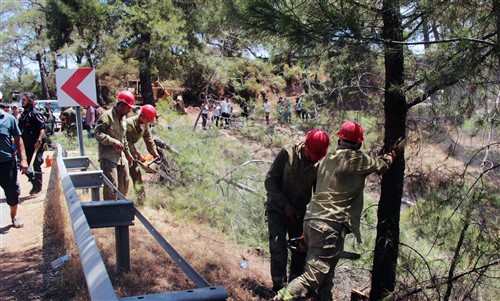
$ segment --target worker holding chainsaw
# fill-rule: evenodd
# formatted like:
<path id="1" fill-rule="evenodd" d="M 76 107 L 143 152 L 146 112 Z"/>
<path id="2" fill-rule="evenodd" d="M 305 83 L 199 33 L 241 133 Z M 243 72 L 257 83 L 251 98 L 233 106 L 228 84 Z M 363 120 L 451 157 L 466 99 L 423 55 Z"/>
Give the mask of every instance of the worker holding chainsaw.
<path id="1" fill-rule="evenodd" d="M 402 140 L 396 141 L 387 153 L 379 157 L 374 158 L 365 154 L 360 150 L 363 140 L 363 129 L 361 125 L 353 121 L 342 124 L 337 134 L 339 138 L 337 150 L 328 154 L 319 164 L 318 170 L 316 190 L 311 201 L 308 206 L 304 221 L 304 239 L 308 246 L 305 273 L 291 281 L 288 286 L 280 290 L 273 300 L 300 300 L 311 295 L 316 294 L 315 300 L 333 300 L 332 291 L 335 268 L 342 253 L 344 245 L 344 238 L 347 233 L 353 233 L 359 243 L 361 241 L 360 230 L 360 222 L 363 205 L 363 192 L 365 185 L 365 177 L 372 173 L 382 174 L 389 169 L 403 147 Z"/>
<path id="2" fill-rule="evenodd" d="M 124 117 L 134 108 L 135 98 L 133 94 L 127 90 L 123 90 L 116 95 L 117 101 L 115 106 L 101 115 L 98 121 L 94 132 L 98 145 L 98 151 L 100 166 L 104 175 L 119 192 L 126 197 L 129 186 L 129 170 L 128 166 L 132 164 L 133 159 L 129 151 L 128 142 L 126 138 L 126 129 L 124 121 Z M 103 191 L 103 196 L 104 200 L 115 200 L 116 196 L 112 188 L 104 184 Z"/>
<path id="3" fill-rule="evenodd" d="M 315 129 L 307 132 L 305 142 L 285 146 L 278 154 L 266 176 L 265 185 L 267 192 L 266 212 L 269 231 L 269 243 L 271 258 L 271 273 L 273 284 L 273 290 L 277 291 L 286 286 L 287 282 L 302 274 L 304 270 L 306 253 L 291 249 L 290 274 L 287 278 L 287 261 L 288 257 L 287 238 L 293 238 L 301 236 L 303 229 L 303 219 L 306 211 L 306 207 L 310 200 L 317 175 L 317 162 L 327 154 L 329 143 L 329 136 L 324 130 Z"/>
<path id="4" fill-rule="evenodd" d="M 34 94 L 30 92 L 22 92 L 21 97 L 22 105 L 24 109 L 19 121 L 19 127 L 22 133 L 22 139 L 24 143 L 27 159 L 30 162 L 27 174 L 29 180 L 32 184 L 32 188 L 29 193 L 31 196 L 38 194 L 42 189 L 42 175 L 41 166 L 44 162 L 43 155 L 44 148 L 43 147 L 46 142 L 46 124 L 43 114 L 34 106 L 35 98 Z"/>
<path id="5" fill-rule="evenodd" d="M 130 152 L 134 159 L 134 161 L 130 167 L 130 176 L 132 179 L 134 188 L 136 192 L 137 200 L 139 204 L 143 204 L 145 200 L 145 194 L 140 167 L 141 163 L 146 161 L 145 159 L 137 149 L 135 145 L 142 137 L 149 153 L 155 158 L 159 158 L 159 154 L 156 150 L 156 146 L 149 130 L 149 123 L 155 122 L 157 111 L 152 105 L 143 105 L 140 110 L 140 114 L 126 119 L 127 134 L 126 134 Z"/>

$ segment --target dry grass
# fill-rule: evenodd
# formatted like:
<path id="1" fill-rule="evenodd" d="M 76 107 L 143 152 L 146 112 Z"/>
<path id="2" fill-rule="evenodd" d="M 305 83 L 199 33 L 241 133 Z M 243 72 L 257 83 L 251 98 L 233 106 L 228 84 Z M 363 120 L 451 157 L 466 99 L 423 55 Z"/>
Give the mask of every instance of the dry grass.
<path id="1" fill-rule="evenodd" d="M 268 261 L 257 254 L 251 249 L 244 249 L 222 240 L 218 235 L 203 227 L 183 221 L 175 221 L 169 213 L 163 210 L 158 211 L 150 208 L 141 208 L 141 212 L 146 216 L 155 227 L 191 265 L 213 285 L 223 285 L 229 293 L 229 300 L 265 300 L 270 292 L 266 287 L 270 287 L 269 266 Z M 137 219 L 136 224 L 130 228 L 131 272 L 120 275 L 116 275 L 116 261 L 114 229 L 93 229 L 94 235 L 118 296 L 122 297 L 196 288 L 195 286 L 170 258 Z M 48 299 L 59 300 L 90 300 L 88 294 L 73 234 L 56 161 L 54 161 L 47 197 L 45 212 L 44 239 L 44 257 L 47 265 L 51 260 L 69 252 L 73 256 L 59 273 L 48 271 L 43 278 L 50 290 L 43 295 Z M 250 267 L 243 270 L 238 267 L 243 260 L 251 261 Z M 90 198 L 90 194 L 80 193 L 81 201 Z"/>
<path id="2" fill-rule="evenodd" d="M 161 235 L 203 276 L 213 285 L 223 285 L 229 293 L 229 300 L 265 300 L 265 298 L 255 295 L 255 290 L 259 291 L 259 286 L 271 287 L 268 261 L 257 255 L 250 249 L 244 249 L 224 241 L 216 234 L 210 230 L 188 222 L 174 220 L 171 215 L 163 210 L 158 211 L 150 208 L 140 208 L 141 212 L 147 217 Z M 100 229 L 94 231 L 99 246 L 102 251 L 102 255 L 108 267 L 113 270 L 111 273 L 116 290 L 120 297 L 189 289 L 196 287 L 175 264 L 144 227 L 136 220 L 136 225 L 130 229 L 131 258 L 131 272 L 122 276 L 116 276 L 116 257 L 114 253 L 114 233 L 112 229 Z M 245 260 L 251 261 L 250 268 L 242 270 L 238 265 Z"/>
<path id="3" fill-rule="evenodd" d="M 57 165 L 57 161 L 55 156 L 47 190 L 44 214 L 43 249 L 43 256 L 45 264 L 49 266 L 51 261 L 65 254 L 71 254 L 72 259 L 68 261 L 64 268 L 59 271 L 47 270 L 44 274 L 44 286 L 48 288 L 44 295 L 45 299 L 50 299 L 61 300 L 70 298 L 73 299 L 90 299 L 88 295 L 82 269 L 78 258 L 78 254 L 72 230 L 67 206 Z"/>

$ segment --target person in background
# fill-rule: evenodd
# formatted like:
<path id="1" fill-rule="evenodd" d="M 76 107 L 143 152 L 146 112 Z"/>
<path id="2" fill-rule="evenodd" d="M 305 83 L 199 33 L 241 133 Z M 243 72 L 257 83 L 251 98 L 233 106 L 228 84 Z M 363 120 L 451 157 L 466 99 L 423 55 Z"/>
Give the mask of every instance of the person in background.
<path id="1" fill-rule="evenodd" d="M 157 113 L 155 108 L 151 104 L 142 106 L 138 115 L 126 119 L 126 125 L 127 131 L 126 135 L 131 155 L 133 156 L 134 161 L 130 167 L 130 175 L 133 182 L 133 186 L 136 192 L 138 204 L 143 204 L 145 200 L 146 196 L 144 188 L 139 164 L 136 161 L 145 162 L 144 158 L 134 145 L 142 138 L 144 141 L 148 152 L 155 158 L 159 158 L 159 154 L 156 150 L 156 146 L 149 130 L 149 123 L 155 122 Z"/>
<path id="2" fill-rule="evenodd" d="M 185 103 L 181 94 L 179 94 L 173 101 L 174 106 L 175 110 L 182 114 L 187 114 L 187 111 L 185 107 Z"/>
<path id="3" fill-rule="evenodd" d="M 285 99 L 284 102 L 284 121 L 289 124 L 291 123 L 292 117 L 292 105 L 290 100 L 289 99 Z"/>
<path id="4" fill-rule="evenodd" d="M 21 173 L 26 174 L 28 167 L 27 158 L 23 141 L 21 137 L 21 132 L 18 126 L 18 123 L 14 116 L 8 114 L 0 110 L 0 168 L 2 175 L 0 178 L 0 185 L 4 191 L 7 203 L 10 208 L 10 215 L 13 228 L 20 228 L 24 226 L 23 222 L 21 220 L 17 215 L 20 189 L 17 178 L 17 164 L 16 155 L 13 149 L 16 149 L 21 158 L 19 164 Z"/>
<path id="5" fill-rule="evenodd" d="M 222 119 L 220 125 L 222 128 L 224 121 L 226 125 L 229 125 L 229 122 L 230 114 L 228 100 L 227 102 L 226 98 L 223 98 L 221 102 L 220 101 L 221 113 Z"/>
<path id="6" fill-rule="evenodd" d="M 300 119 L 302 118 L 302 97 L 300 96 L 296 99 L 295 110 L 296 114 L 299 120 Z"/>
<path id="7" fill-rule="evenodd" d="M 69 137 L 75 136 L 77 131 L 76 118 L 76 110 L 72 107 L 68 107 L 61 113 L 60 118 L 62 123 L 61 126 L 61 130 L 62 130 L 66 131 L 66 135 L 71 136 Z"/>
<path id="8" fill-rule="evenodd" d="M 301 116 L 302 120 L 307 120 L 309 119 L 308 114 L 309 116 L 308 111 L 310 103 L 310 100 L 308 101 L 302 97 L 301 112 Z"/>
<path id="9" fill-rule="evenodd" d="M 215 101 L 215 107 L 213 111 L 213 118 L 215 121 L 215 126 L 218 127 L 219 125 L 220 118 L 221 114 L 221 107 L 219 103 L 219 101 Z"/>
<path id="10" fill-rule="evenodd" d="M 126 137 L 126 129 L 124 121 L 124 117 L 134 108 L 135 98 L 133 94 L 128 90 L 124 90 L 118 93 L 116 105 L 111 109 L 103 113 L 97 123 L 94 134 L 98 144 L 98 155 L 102 172 L 120 192 L 126 197 L 129 185 L 129 170 L 128 166 L 133 163 L 133 158 L 130 153 L 128 143 Z M 117 198 L 109 186 L 104 184 L 103 195 L 104 200 L 113 200 Z"/>
<path id="11" fill-rule="evenodd" d="M 255 114 L 256 104 L 256 103 L 252 98 L 249 103 L 249 116 L 251 116 Z"/>
<path id="12" fill-rule="evenodd" d="M 28 194 L 35 195 L 42 191 L 42 175 L 41 166 L 44 162 L 43 157 L 44 145 L 46 141 L 46 137 L 45 133 L 46 129 L 45 119 L 42 114 L 34 105 L 35 97 L 33 93 L 29 92 L 21 92 L 22 105 L 24 109 L 19 121 L 19 126 L 21 131 L 27 158 L 30 163 L 34 155 L 33 172 L 27 173 L 26 174 L 33 187 Z"/>
<path id="13" fill-rule="evenodd" d="M 207 130 L 207 125 L 208 115 L 210 111 L 210 108 L 208 102 L 207 102 L 202 105 L 202 110 L 201 114 L 202 120 L 202 128 L 203 130 Z"/>
<path id="14" fill-rule="evenodd" d="M 87 131 L 87 135 L 89 139 L 94 137 L 94 131 L 96 116 L 96 111 L 94 107 L 92 106 L 88 106 L 86 110 L 85 121 L 85 128 Z"/>
<path id="15" fill-rule="evenodd" d="M 50 136 L 54 134 L 55 124 L 55 118 L 53 114 L 53 110 L 51 107 L 51 103 L 46 101 L 45 106 L 45 107 L 41 109 L 41 111 L 45 119 L 46 125 L 46 132 L 47 136 Z"/>
<path id="16" fill-rule="evenodd" d="M 21 115 L 21 112 L 17 103 L 12 103 L 11 106 L 11 113 L 16 119 L 16 121 L 18 121 Z"/>
<path id="17" fill-rule="evenodd" d="M 246 118 L 248 118 L 249 115 L 248 106 L 246 99 L 243 99 L 240 104 L 240 107 L 242 111 L 241 113 L 241 117 Z"/>
<path id="18" fill-rule="evenodd" d="M 278 122 L 281 124 L 285 123 L 285 114 L 286 114 L 285 110 L 284 101 L 282 96 L 280 96 L 277 102 L 277 108 L 278 118 Z"/>
<path id="19" fill-rule="evenodd" d="M 94 107 L 95 111 L 95 122 L 97 122 L 104 111 L 104 110 L 101 106 L 97 105 Z"/>
<path id="20" fill-rule="evenodd" d="M 375 158 L 363 153 L 360 149 L 363 141 L 363 129 L 360 124 L 350 121 L 343 124 L 338 131 L 338 146 L 336 151 L 330 153 L 319 163 L 316 190 L 308 206 L 304 221 L 304 238 L 308 245 L 305 273 L 290 282 L 287 287 L 280 290 L 273 300 L 298 300 L 307 296 L 315 294 L 315 300 L 333 300 L 332 292 L 335 269 L 344 246 L 344 239 L 346 234 L 353 233 L 359 243 L 361 241 L 360 228 L 360 222 L 363 205 L 363 194 L 366 176 L 372 173 L 382 174 L 389 169 L 402 148 L 402 143 L 398 140 L 385 155 Z"/>
<path id="21" fill-rule="evenodd" d="M 264 101 L 264 111 L 266 123 L 266 125 L 269 125 L 270 121 L 271 104 L 267 98 L 265 98 Z"/>
<path id="22" fill-rule="evenodd" d="M 9 114 L 11 114 L 11 108 L 8 104 L 2 103 L 0 103 L 0 109 L 6 113 Z"/>
<path id="23" fill-rule="evenodd" d="M 285 146 L 278 154 L 265 178 L 265 186 L 267 193 L 266 211 L 269 233 L 269 244 L 271 259 L 271 274 L 273 285 L 273 290 L 277 291 L 286 286 L 287 282 L 301 275 L 304 269 L 306 254 L 297 250 L 291 252 L 290 274 L 287 278 L 287 262 L 288 256 L 287 239 L 299 237 L 303 234 L 303 219 L 316 181 L 317 171 L 317 162 L 327 154 L 329 143 L 329 136 L 323 129 L 313 129 L 306 134 L 305 142 Z"/>

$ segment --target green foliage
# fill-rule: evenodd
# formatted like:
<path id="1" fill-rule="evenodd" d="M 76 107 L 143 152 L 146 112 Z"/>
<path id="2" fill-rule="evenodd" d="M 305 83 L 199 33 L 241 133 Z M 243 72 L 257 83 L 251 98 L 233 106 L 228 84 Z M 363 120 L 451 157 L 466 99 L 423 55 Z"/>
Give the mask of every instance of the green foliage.
<path id="1" fill-rule="evenodd" d="M 402 215 L 402 225 L 404 225 L 402 240 L 408 247 L 402 249 L 400 260 L 400 272 L 402 277 L 408 277 L 411 272 L 411 280 L 421 283 L 431 278 L 435 281 L 439 279 L 447 279 L 450 267 L 449 263 L 452 257 L 456 260 L 455 274 L 459 274 L 488 264 L 497 258 L 496 252 L 500 246 L 495 236 L 498 231 L 498 224 L 495 217 L 499 208 L 498 195 L 493 191 L 497 189 L 486 184 L 465 185 L 458 177 L 453 185 L 432 190 L 415 206 Z M 475 286 L 475 276 L 465 276 L 456 287 L 454 294 L 461 295 L 461 287 Z M 483 296 L 495 294 L 494 290 L 490 292 L 482 292 Z M 494 267 L 486 274 L 493 273 L 498 270 Z M 463 241 L 459 244 L 461 235 L 463 235 Z M 489 282 L 488 278 L 484 279 L 485 283 Z"/>
<path id="2" fill-rule="evenodd" d="M 10 98 L 11 93 L 14 92 L 30 91 L 34 93 L 37 98 L 42 97 L 41 87 L 40 83 L 36 79 L 36 74 L 30 72 L 24 75 L 23 75 L 20 81 L 16 78 L 8 77 L 10 76 L 5 76 L 2 78 L 3 82 L 1 88 L 0 88 L 3 94 L 4 100 L 5 101 Z"/>
<path id="3" fill-rule="evenodd" d="M 71 19 L 69 15 L 71 9 L 63 1 L 55 0 L 47 0 L 47 15 L 48 35 L 51 39 L 50 45 L 51 49 L 57 50 L 63 48 L 64 45 L 68 45 L 72 43 L 71 36 L 73 29 L 73 24 Z"/>
<path id="4" fill-rule="evenodd" d="M 180 155 L 169 154 L 169 158 L 179 167 L 178 180 L 184 185 L 180 187 L 168 187 L 160 188 L 171 198 L 172 202 L 164 203 L 165 197 L 153 201 L 152 206 L 163 206 L 168 210 L 181 217 L 194 220 L 219 230 L 233 240 L 247 244 L 263 246 L 265 239 L 265 231 L 263 198 L 265 194 L 263 186 L 263 180 L 269 166 L 264 163 L 255 163 L 236 168 L 235 167 L 252 159 L 249 148 L 234 139 L 230 144 L 217 136 L 224 134 L 217 129 L 210 131 L 192 131 L 185 118 L 175 113 L 166 111 L 167 106 L 160 103 L 158 108 L 162 119 L 171 126 L 171 130 L 165 131 L 155 126 L 154 134 L 182 151 Z M 236 186 L 239 184 L 246 186 L 256 191 L 256 195 Z"/>

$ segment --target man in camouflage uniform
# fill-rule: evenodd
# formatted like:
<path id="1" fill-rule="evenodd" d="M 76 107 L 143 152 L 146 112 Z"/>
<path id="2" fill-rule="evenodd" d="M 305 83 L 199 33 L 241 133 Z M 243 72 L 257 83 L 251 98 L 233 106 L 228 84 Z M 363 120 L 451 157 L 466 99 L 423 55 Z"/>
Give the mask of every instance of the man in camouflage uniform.
<path id="1" fill-rule="evenodd" d="M 70 136 L 71 137 L 76 136 L 77 128 L 76 121 L 77 123 L 76 116 L 76 110 L 72 107 L 67 107 L 60 115 L 61 122 L 62 122 L 61 126 L 61 130 L 62 130 L 66 131 L 66 135 Z"/>
<path id="2" fill-rule="evenodd" d="M 46 122 L 46 136 L 50 136 L 54 135 L 55 119 L 54 114 L 53 116 L 54 111 L 51 107 L 51 102 L 45 102 L 45 107 L 41 110 Z"/>
<path id="3" fill-rule="evenodd" d="M 134 145 L 140 140 L 141 136 L 142 137 L 146 145 L 148 151 L 154 158 L 158 158 L 159 154 L 156 150 L 156 146 L 153 140 L 148 126 L 150 122 L 155 122 L 156 114 L 156 109 L 151 105 L 143 105 L 140 114 L 126 119 L 126 125 L 127 131 L 126 135 L 129 146 L 130 152 L 135 159 L 130 168 L 130 173 L 137 196 L 137 200 L 139 204 L 143 204 L 145 199 L 145 194 L 140 167 L 137 161 L 144 162 L 144 158 Z"/>
<path id="4" fill-rule="evenodd" d="M 317 173 L 317 166 L 316 162 L 326 155 L 329 143 L 329 136 L 324 130 L 316 129 L 307 133 L 305 142 L 295 145 L 288 145 L 283 148 L 275 159 L 265 179 L 265 186 L 267 193 L 266 211 L 269 233 L 269 243 L 271 258 L 271 273 L 273 284 L 273 290 L 277 291 L 287 285 L 287 266 L 288 253 L 287 234 L 289 239 L 301 236 L 303 231 L 303 220 L 307 205 L 310 200 Z M 288 280 L 292 280 L 302 274 L 304 269 L 306 254 L 297 250 L 291 250 L 290 274 Z"/>
<path id="5" fill-rule="evenodd" d="M 387 154 L 377 158 L 373 158 L 363 153 L 360 149 L 363 139 L 363 129 L 358 123 L 351 121 L 342 125 L 337 135 L 339 139 L 339 145 L 336 151 L 327 155 L 319 164 L 316 189 L 312 199 L 308 206 L 304 221 L 304 238 L 308 245 L 305 273 L 291 281 L 288 286 L 280 290 L 273 300 L 300 300 L 313 294 L 317 295 L 314 300 L 333 301 L 332 291 L 335 268 L 343 251 L 345 234 L 353 233 L 359 242 L 361 241 L 360 230 L 360 222 L 363 205 L 363 192 L 365 184 L 365 177 L 372 173 L 382 174 L 389 169 L 402 145 L 396 143 Z"/>
<path id="6" fill-rule="evenodd" d="M 128 166 L 133 160 L 128 148 L 128 143 L 126 137 L 126 130 L 125 123 L 123 118 L 127 115 L 134 106 L 135 97 L 131 92 L 123 90 L 117 96 L 118 103 L 110 110 L 103 113 L 100 118 L 95 129 L 95 137 L 98 142 L 98 153 L 101 168 L 104 174 L 125 197 L 128 190 L 128 183 L 129 171 Z M 104 184 L 103 195 L 104 200 L 114 200 L 116 198 L 110 187 Z"/>

